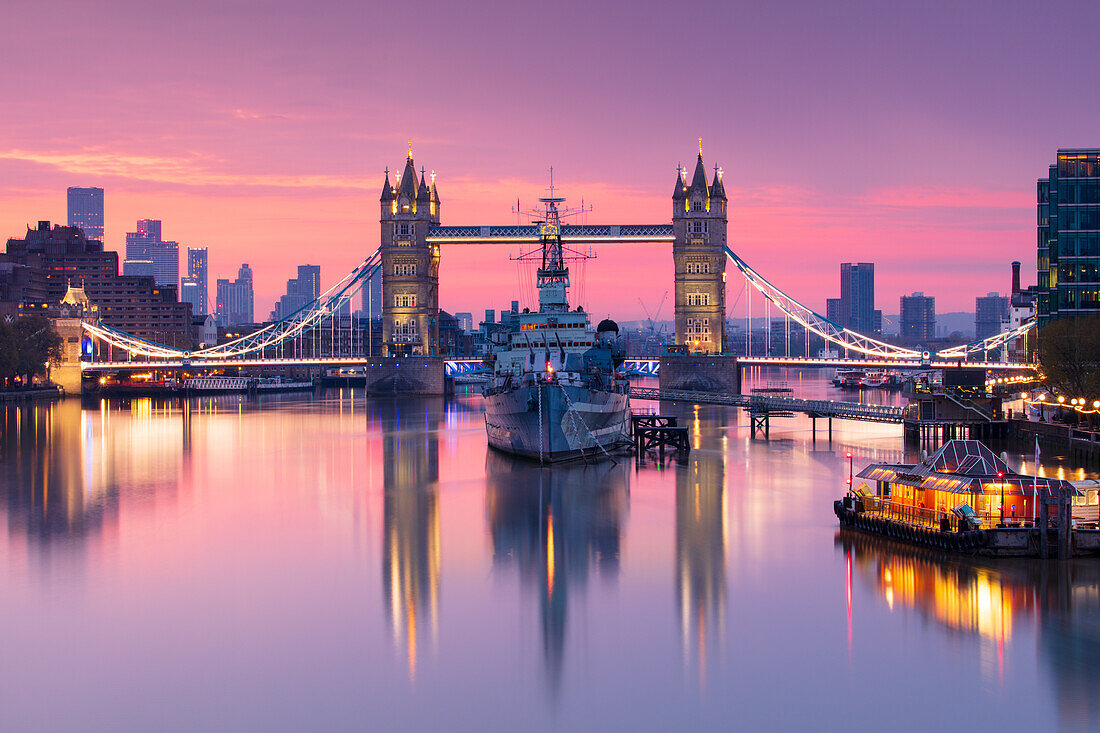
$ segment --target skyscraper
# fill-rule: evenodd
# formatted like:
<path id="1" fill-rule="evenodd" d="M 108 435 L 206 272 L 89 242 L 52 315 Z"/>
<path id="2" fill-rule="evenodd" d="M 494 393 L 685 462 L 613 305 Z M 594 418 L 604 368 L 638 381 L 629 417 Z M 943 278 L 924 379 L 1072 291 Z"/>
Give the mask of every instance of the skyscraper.
<path id="1" fill-rule="evenodd" d="M 827 300 L 826 317 L 838 325 L 866 335 L 877 335 L 881 333 L 881 311 L 875 310 L 874 263 L 841 263 L 840 297 Z"/>
<path id="2" fill-rule="evenodd" d="M 923 344 L 935 338 L 935 298 L 926 296 L 921 292 L 915 292 L 910 296 L 900 296 L 900 337 L 902 342 L 906 344 L 917 345 Z"/>
<path id="3" fill-rule="evenodd" d="M 181 279 L 181 285 L 180 300 L 192 303 L 194 315 L 206 315 L 208 311 L 208 253 L 207 248 L 189 248 L 188 253 L 187 276 Z"/>
<path id="4" fill-rule="evenodd" d="M 1037 313 L 1040 324 L 1051 318 L 1080 315 L 1100 312 L 1100 148 L 1058 149 L 1056 164 L 1049 166 L 1048 178 L 1039 179 L 1037 186 L 1038 226 L 1037 265 L 1038 288 Z"/>
<path id="5" fill-rule="evenodd" d="M 979 340 L 995 335 L 1003 330 L 1009 320 L 1009 300 L 1008 296 L 1002 296 L 995 292 L 991 292 L 986 296 L 976 298 L 975 330 L 975 338 Z"/>
<path id="6" fill-rule="evenodd" d="M 77 187 L 68 187 L 67 192 L 68 225 L 78 227 L 84 231 L 87 238 L 102 241 L 104 237 L 104 192 L 102 188 L 92 187 L 87 188 Z"/>
<path id="7" fill-rule="evenodd" d="M 217 281 L 216 306 L 215 318 L 218 325 L 224 327 L 250 323 L 254 323 L 253 308 L 253 293 L 252 272 L 247 262 L 239 268 L 237 280 L 220 279 Z"/>
<path id="8" fill-rule="evenodd" d="M 179 271 L 179 246 L 177 242 L 164 242 L 161 238 L 161 221 L 145 219 L 137 221 L 137 232 L 126 233 L 126 259 L 123 264 L 124 274 L 137 274 L 137 266 L 130 263 L 140 261 L 151 261 L 153 265 L 153 274 L 157 284 L 163 286 L 170 286 L 178 289 L 180 284 Z"/>
<path id="9" fill-rule="evenodd" d="M 271 315 L 271 320 L 277 320 L 293 314 L 319 297 L 320 293 L 320 266 L 314 265 L 300 265 L 297 269 L 298 277 L 288 280 L 286 292 L 276 303 Z"/>

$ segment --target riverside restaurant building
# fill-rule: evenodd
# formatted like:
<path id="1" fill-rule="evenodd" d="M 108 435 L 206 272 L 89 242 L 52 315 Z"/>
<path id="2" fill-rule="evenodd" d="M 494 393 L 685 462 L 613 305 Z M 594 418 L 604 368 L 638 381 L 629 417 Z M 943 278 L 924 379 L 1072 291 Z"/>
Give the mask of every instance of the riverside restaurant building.
<path id="1" fill-rule="evenodd" d="M 981 442 L 974 440 L 950 440 L 918 464 L 872 464 L 862 470 L 857 477 L 875 484 L 874 493 L 879 509 L 887 514 L 898 513 L 905 516 L 906 520 L 937 527 L 945 520 L 957 528 L 958 506 L 965 504 L 972 508 L 972 517 L 980 519 L 982 528 L 1031 526 L 1040 516 L 1040 502 L 1047 503 L 1051 520 L 1057 519 L 1060 500 L 1077 496 L 1077 490 L 1070 481 L 1018 474 Z M 868 495 L 870 487 L 865 483 L 860 487 Z"/>

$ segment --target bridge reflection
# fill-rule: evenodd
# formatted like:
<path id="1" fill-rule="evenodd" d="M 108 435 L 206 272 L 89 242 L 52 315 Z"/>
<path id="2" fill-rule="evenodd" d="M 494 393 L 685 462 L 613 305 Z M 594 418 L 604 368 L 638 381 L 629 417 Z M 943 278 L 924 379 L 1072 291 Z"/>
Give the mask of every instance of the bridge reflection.
<path id="1" fill-rule="evenodd" d="M 438 492 L 439 466 L 438 425 L 443 406 L 440 398 L 403 398 L 399 400 L 380 400 L 372 405 L 381 430 L 383 462 L 383 511 L 382 578 L 387 617 L 395 643 L 404 646 L 410 678 L 415 678 L 419 658 L 426 639 L 435 645 L 438 629 L 440 574 L 440 518 Z"/>
<path id="2" fill-rule="evenodd" d="M 714 660 L 723 642 L 727 595 L 727 497 L 724 457 L 721 453 L 693 450 L 685 465 L 678 467 L 676 477 L 676 595 L 680 626 L 682 651 L 685 665 L 694 660 L 700 679 L 704 679 L 709 660 Z"/>
<path id="3" fill-rule="evenodd" d="M 1023 630 L 1037 629 L 1040 659 L 1050 666 L 1061 724 L 1068 729 L 1095 730 L 1100 726 L 1100 700 L 1095 681 L 1100 678 L 1100 566 L 1088 561 L 1056 562 L 1028 561 L 994 564 L 969 562 L 859 534 L 838 531 L 834 545 L 848 557 L 854 575 L 891 609 L 911 609 L 952 633 L 977 639 L 981 672 L 993 684 L 1005 680 L 1006 645 Z"/>
<path id="4" fill-rule="evenodd" d="M 542 647 L 548 685 L 555 695 L 561 684 L 570 596 L 576 590 L 583 591 L 592 572 L 614 582 L 620 570 L 620 547 L 629 504 L 630 467 L 625 463 L 573 464 L 543 467 L 489 450 L 486 460 L 486 513 L 492 540 L 494 568 L 517 568 L 522 586 L 538 598 Z"/>

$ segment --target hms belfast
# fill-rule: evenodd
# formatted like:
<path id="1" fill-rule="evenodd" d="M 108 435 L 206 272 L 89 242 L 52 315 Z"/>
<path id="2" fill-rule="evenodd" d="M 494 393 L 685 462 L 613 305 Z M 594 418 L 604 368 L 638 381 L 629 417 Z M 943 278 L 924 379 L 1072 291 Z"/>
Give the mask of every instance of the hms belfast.
<path id="1" fill-rule="evenodd" d="M 551 197 L 539 199 L 545 206 L 544 220 L 537 223 L 541 245 L 541 265 L 537 271 L 539 310 L 520 312 L 516 329 L 500 335 L 493 350 L 494 374 L 484 391 L 486 431 L 490 447 L 546 463 L 602 454 L 628 443 L 629 405 L 629 383 L 616 371 L 622 360 L 617 324 L 605 319 L 594 330 L 581 306 L 571 311 L 568 303 L 569 271 L 564 262 L 559 204 L 565 199 Z"/>

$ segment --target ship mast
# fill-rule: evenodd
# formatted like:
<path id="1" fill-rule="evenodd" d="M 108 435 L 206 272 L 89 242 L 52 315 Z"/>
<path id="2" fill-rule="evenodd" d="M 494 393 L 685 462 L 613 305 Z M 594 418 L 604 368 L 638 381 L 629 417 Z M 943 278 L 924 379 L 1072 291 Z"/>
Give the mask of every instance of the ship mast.
<path id="1" fill-rule="evenodd" d="M 566 257 L 562 241 L 562 218 L 581 214 L 592 209 L 583 206 L 578 210 L 560 209 L 559 205 L 566 199 L 555 196 L 555 189 L 553 181 L 553 168 L 550 167 L 550 195 L 539 199 L 545 209 L 541 212 L 521 212 L 517 203 L 516 212 L 542 218 L 533 222 L 538 230 L 541 246 L 541 265 L 537 271 L 537 286 L 539 290 L 539 312 L 544 313 L 563 313 L 568 311 L 567 289 L 570 284 L 569 268 L 565 264 Z M 571 258 L 581 257 L 586 259 L 591 256 L 571 252 Z M 525 259 L 537 253 L 531 252 L 520 256 L 518 259 Z"/>

